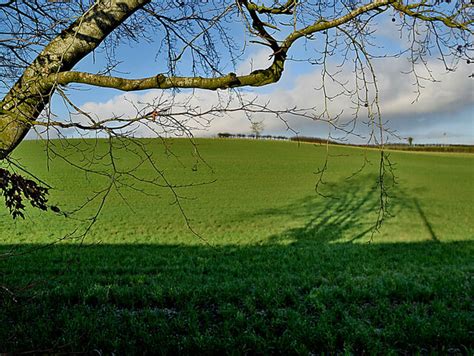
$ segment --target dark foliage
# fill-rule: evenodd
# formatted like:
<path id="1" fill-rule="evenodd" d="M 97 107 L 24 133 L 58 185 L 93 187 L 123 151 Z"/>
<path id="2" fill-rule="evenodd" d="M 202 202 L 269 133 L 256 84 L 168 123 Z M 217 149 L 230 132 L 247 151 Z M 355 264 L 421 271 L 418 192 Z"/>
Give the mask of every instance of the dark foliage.
<path id="1" fill-rule="evenodd" d="M 5 200 L 5 204 L 13 218 L 21 217 L 24 218 L 24 211 L 25 207 L 24 200 L 28 200 L 33 207 L 43 210 L 47 210 L 47 202 L 48 188 L 40 186 L 34 181 L 26 178 L 18 174 L 9 172 L 8 170 L 0 168 L 0 189 Z"/>
<path id="2" fill-rule="evenodd" d="M 334 144 L 339 145 L 343 143 L 332 140 L 329 140 L 326 138 L 313 137 L 305 136 L 292 136 L 294 137 L 290 137 L 291 142 L 292 141 L 303 142 L 315 143 L 324 144 Z"/>
<path id="3" fill-rule="evenodd" d="M 217 135 L 218 138 L 251 138 L 255 139 L 257 137 L 261 139 L 274 140 L 288 140 L 288 137 L 284 136 L 260 135 L 256 136 L 255 134 L 247 134 L 249 135 L 239 133 L 235 134 L 225 132 L 223 133 L 219 132 Z"/>

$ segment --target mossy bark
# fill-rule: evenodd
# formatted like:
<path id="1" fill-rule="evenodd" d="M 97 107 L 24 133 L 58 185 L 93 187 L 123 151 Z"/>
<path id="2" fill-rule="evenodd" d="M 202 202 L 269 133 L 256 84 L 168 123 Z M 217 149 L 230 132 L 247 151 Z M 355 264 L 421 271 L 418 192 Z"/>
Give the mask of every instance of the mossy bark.
<path id="1" fill-rule="evenodd" d="M 93 50 L 118 26 L 137 10 L 151 0 L 99 0 L 90 7 L 87 12 L 80 17 L 61 33 L 48 45 L 44 49 L 26 70 L 0 103 L 0 159 L 5 158 L 21 141 L 30 129 L 32 121 L 36 120 L 44 108 L 48 103 L 57 84 L 45 79 L 52 74 L 67 71 Z"/>

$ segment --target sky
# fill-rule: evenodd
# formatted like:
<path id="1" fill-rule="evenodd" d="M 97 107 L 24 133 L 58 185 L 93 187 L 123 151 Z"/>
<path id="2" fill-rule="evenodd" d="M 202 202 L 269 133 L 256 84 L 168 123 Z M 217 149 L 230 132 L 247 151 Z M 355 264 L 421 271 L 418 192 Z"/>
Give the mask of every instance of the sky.
<path id="1" fill-rule="evenodd" d="M 393 142 L 406 142 L 407 137 L 413 137 L 415 143 L 474 144 L 474 79 L 470 77 L 473 66 L 462 63 L 456 72 L 446 72 L 445 67 L 437 57 L 430 57 L 428 64 L 437 82 L 423 81 L 420 96 L 416 93 L 413 76 L 403 73 L 409 71 L 409 62 L 405 57 L 374 60 L 380 95 L 380 105 L 384 127 L 389 131 L 394 131 L 396 135 L 386 134 L 386 140 Z M 350 143 L 364 143 L 370 132 L 370 126 L 365 125 L 363 115 L 359 120 L 355 130 L 363 137 L 347 135 L 330 127 L 327 123 L 292 117 L 286 123 L 270 115 L 246 115 L 241 111 L 222 117 L 215 117 L 210 124 L 205 120 L 187 123 L 197 129 L 192 130 L 193 135 L 199 137 L 215 136 L 219 132 L 250 134 L 250 120 L 263 121 L 264 127 L 263 134 L 293 136 L 295 131 L 302 136 L 327 137 L 330 131 L 331 137 L 347 139 Z M 287 61 L 281 81 L 262 88 L 252 89 L 244 88 L 241 94 L 247 98 L 256 98 L 257 102 L 268 104 L 271 108 L 282 109 L 293 107 L 306 108 L 323 106 L 323 94 L 318 89 L 321 85 L 321 66 L 298 61 Z M 137 107 L 143 107 L 143 103 L 152 102 L 163 95 L 163 91 L 153 90 L 130 93 L 124 93 L 117 90 L 75 85 L 69 94 L 77 106 L 99 118 L 134 115 Z M 120 47 L 117 51 L 117 58 L 122 61 L 119 68 L 123 77 L 144 77 L 166 71 L 159 58 L 155 58 L 156 44 L 140 43 Z M 254 69 L 267 67 L 270 63 L 269 50 L 257 45 L 247 45 L 245 53 L 235 69 L 229 67 L 229 72 L 234 70 L 239 74 L 244 74 Z M 206 109 L 221 99 L 232 100 L 224 90 L 215 92 L 199 90 L 193 92 L 184 90 L 176 95 L 175 103 L 189 100 L 197 108 Z M 385 18 L 377 28 L 378 45 L 385 47 L 380 52 L 394 52 L 403 46 L 405 40 L 399 36 L 395 26 Z M 341 113 L 341 124 L 352 119 L 351 103 L 342 97 L 330 102 L 329 112 L 333 116 Z M 85 58 L 75 69 L 93 72 L 99 70 L 104 61 L 96 53 Z M 290 52 L 291 58 L 308 58 L 310 49 L 299 43 Z M 339 81 L 351 83 L 355 76 L 347 65 L 339 74 Z M 53 108 L 59 116 L 67 114 L 63 107 L 57 97 L 53 102 Z M 140 127 L 135 134 L 139 136 L 153 136 L 152 131 Z M 328 68 L 337 72 L 338 57 L 328 60 Z M 337 89 L 333 83 L 327 83 L 329 92 L 336 93 Z M 426 74 L 420 66 L 420 73 Z M 287 123 L 292 128 L 289 132 Z"/>

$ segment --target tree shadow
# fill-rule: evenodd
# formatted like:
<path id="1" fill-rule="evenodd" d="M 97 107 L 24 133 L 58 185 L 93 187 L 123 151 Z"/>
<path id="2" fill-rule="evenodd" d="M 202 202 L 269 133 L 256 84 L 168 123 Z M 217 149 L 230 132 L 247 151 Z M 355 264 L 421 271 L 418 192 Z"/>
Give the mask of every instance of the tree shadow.
<path id="1" fill-rule="evenodd" d="M 376 182 L 376 175 L 368 175 L 356 179 L 352 179 L 336 184 L 327 184 L 325 189 L 329 196 L 311 195 L 285 206 L 261 211 L 251 215 L 243 216 L 243 218 L 263 219 L 269 217 L 284 217 L 294 221 L 303 221 L 301 225 L 287 230 L 281 233 L 271 236 L 270 243 L 289 243 L 301 245 L 320 244 L 335 242 L 351 242 L 366 241 L 370 239 L 375 230 L 380 208 L 380 191 L 374 183 L 371 187 L 367 182 Z M 389 219 L 392 215 L 396 215 L 401 209 L 413 210 L 414 206 L 408 195 L 401 191 L 397 186 L 393 186 L 390 192 L 389 204 L 385 213 L 384 219 Z"/>
<path id="2" fill-rule="evenodd" d="M 450 243 L 434 243 L 436 236 L 426 242 L 361 244 L 333 242 L 355 242 L 369 235 L 373 224 L 372 213 L 377 207 L 377 190 L 363 188 L 362 180 L 337 186 L 333 199 L 307 198 L 285 207 L 262 211 L 250 218 L 289 216 L 302 224 L 274 236 L 264 245 L 195 246 L 144 244 L 113 244 L 78 247 L 70 244 L 62 244 L 30 254 L 0 261 L 0 286 L 8 286 L 8 291 L 0 290 L 0 352 L 70 352 L 188 354 L 250 353 L 255 354 L 305 354 L 321 352 L 385 353 L 446 352 L 468 353 L 474 349 L 472 337 L 473 241 Z M 402 209 L 416 209 L 417 201 L 398 192 L 392 202 L 392 212 Z M 0 250 L 8 250 L 12 246 L 2 245 Z"/>
<path id="3" fill-rule="evenodd" d="M 380 211 L 380 189 L 374 184 L 367 184 L 378 180 L 376 175 L 366 175 L 356 179 L 352 178 L 336 184 L 326 184 L 327 197 L 315 194 L 285 206 L 270 209 L 266 209 L 250 215 L 243 215 L 241 219 L 261 219 L 278 217 L 302 222 L 299 226 L 291 228 L 270 237 L 269 244 L 277 243 L 304 245 L 334 243 L 377 242 L 377 231 L 376 227 Z M 418 220 L 422 222 L 431 241 L 436 242 L 440 241 L 420 204 L 419 199 L 413 196 L 405 189 L 397 185 L 392 185 L 389 190 L 388 202 L 383 215 L 384 222 L 388 222 L 402 211 L 412 216 L 414 221 Z M 422 193 L 422 189 L 418 188 L 416 193 Z"/>
<path id="4" fill-rule="evenodd" d="M 432 226 L 429 221 L 424 211 L 421 207 L 418 199 L 417 198 L 413 198 L 413 202 L 416 209 L 422 221 L 430 235 L 432 240 L 435 242 L 440 242 L 437 236 L 434 231 Z"/>

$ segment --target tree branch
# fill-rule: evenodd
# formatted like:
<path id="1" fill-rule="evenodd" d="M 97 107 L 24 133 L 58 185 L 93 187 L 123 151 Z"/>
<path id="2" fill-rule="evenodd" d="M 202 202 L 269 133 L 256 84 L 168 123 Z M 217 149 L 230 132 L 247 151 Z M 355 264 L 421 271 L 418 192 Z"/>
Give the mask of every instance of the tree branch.
<path id="1" fill-rule="evenodd" d="M 72 83 L 79 83 L 102 87 L 112 88 L 124 91 L 137 91 L 151 89 L 192 88 L 197 88 L 211 90 L 223 89 L 246 86 L 263 86 L 272 83 L 277 82 L 280 78 L 283 71 L 283 60 L 276 59 L 271 66 L 266 69 L 254 71 L 247 75 L 238 76 L 234 73 L 230 73 L 224 76 L 211 78 L 199 77 L 186 77 L 172 76 L 168 77 L 162 74 L 152 77 L 137 79 L 131 79 L 74 71 L 62 72 L 48 76 L 43 81 L 43 83 L 65 85 Z"/>
<path id="2" fill-rule="evenodd" d="M 293 10 L 296 5 L 297 5 L 298 1 L 296 0 L 288 0 L 284 5 L 277 7 L 269 7 L 262 5 L 258 5 L 251 1 L 248 2 L 246 6 L 249 11 L 255 11 L 261 14 L 293 14 Z"/>
<path id="3" fill-rule="evenodd" d="M 298 39 L 302 37 L 308 36 L 314 33 L 322 31 L 342 25 L 356 18 L 362 14 L 374 10 L 378 9 L 382 6 L 384 6 L 395 3 L 398 0 L 375 0 L 373 2 L 355 9 L 351 11 L 345 15 L 335 19 L 331 20 L 327 20 L 323 18 L 318 20 L 311 25 L 301 29 L 293 32 L 285 39 L 283 43 L 282 48 L 287 49 Z"/>
<path id="4" fill-rule="evenodd" d="M 442 22 L 446 26 L 450 28 L 458 29 L 467 31 L 474 34 L 473 28 L 468 27 L 474 23 L 474 20 L 471 16 L 471 19 L 465 22 L 461 23 L 454 20 L 452 16 L 438 16 L 428 15 L 424 13 L 420 12 L 413 11 L 414 8 L 422 7 L 424 4 L 420 3 L 420 4 L 405 5 L 401 2 L 392 2 L 391 6 L 395 9 L 408 16 L 422 20 L 428 22 Z M 467 5 L 467 7 L 472 7 L 472 5 Z"/>
<path id="5" fill-rule="evenodd" d="M 162 74 L 152 77 L 137 79 L 130 79 L 72 71 L 53 74 L 44 79 L 44 83 L 64 85 L 72 83 L 81 83 L 96 86 L 112 88 L 124 91 L 135 91 L 151 89 L 190 88 L 197 88 L 211 90 L 223 89 L 246 86 L 262 86 L 277 82 L 280 78 L 283 71 L 287 52 L 293 43 L 298 39 L 316 32 L 339 26 L 352 20 L 361 14 L 395 2 L 397 0 L 378 0 L 356 9 L 336 19 L 330 20 L 319 20 L 312 25 L 293 32 L 285 39 L 282 46 L 278 45 L 276 40 L 265 31 L 253 8 L 253 4 L 242 0 L 243 5 L 247 8 L 254 22 L 253 24 L 260 36 L 268 41 L 274 51 L 274 60 L 271 66 L 266 69 L 254 71 L 247 75 L 238 76 L 233 73 L 214 78 L 166 76 Z"/>

